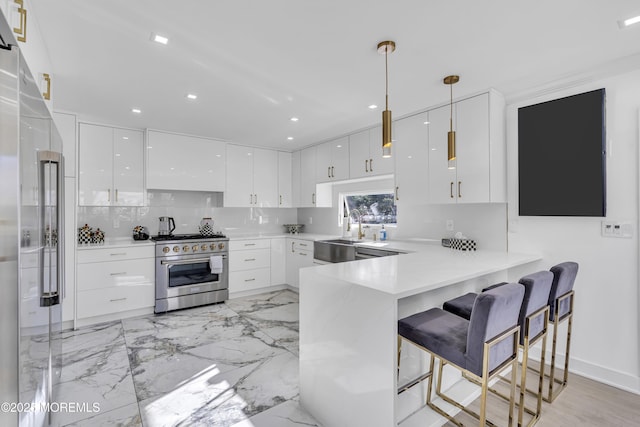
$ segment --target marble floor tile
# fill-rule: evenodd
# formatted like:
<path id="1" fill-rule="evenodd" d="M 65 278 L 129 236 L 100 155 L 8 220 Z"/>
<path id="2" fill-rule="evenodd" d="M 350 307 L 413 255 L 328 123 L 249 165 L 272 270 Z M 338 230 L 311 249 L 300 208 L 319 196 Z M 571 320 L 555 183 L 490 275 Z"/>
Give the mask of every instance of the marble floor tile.
<path id="1" fill-rule="evenodd" d="M 142 422 L 139 410 L 139 407 L 137 403 L 123 406 L 106 412 L 102 411 L 97 415 L 64 425 L 63 427 L 105 427 L 109 426 L 128 427 L 142 427 Z"/>
<path id="2" fill-rule="evenodd" d="M 238 298 L 233 299 L 225 302 L 226 305 L 235 311 L 241 314 L 252 312 L 278 306 L 295 303 L 298 303 L 298 294 L 289 290 L 280 290 L 261 294 Z"/>
<path id="3" fill-rule="evenodd" d="M 299 403 L 295 400 L 289 400 L 285 402 L 257 414 L 246 420 L 241 421 L 233 425 L 232 427 L 321 427 L 305 410 L 300 407 Z"/>

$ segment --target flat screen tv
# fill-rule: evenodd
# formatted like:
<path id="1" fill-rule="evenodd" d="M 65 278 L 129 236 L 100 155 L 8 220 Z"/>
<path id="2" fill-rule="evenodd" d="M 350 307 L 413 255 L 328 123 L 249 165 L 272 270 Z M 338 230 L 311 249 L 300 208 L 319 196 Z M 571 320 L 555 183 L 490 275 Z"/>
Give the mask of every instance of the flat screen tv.
<path id="1" fill-rule="evenodd" d="M 518 112 L 518 160 L 519 182 L 519 216 L 571 216 L 606 217 L 605 88 L 520 108 Z"/>

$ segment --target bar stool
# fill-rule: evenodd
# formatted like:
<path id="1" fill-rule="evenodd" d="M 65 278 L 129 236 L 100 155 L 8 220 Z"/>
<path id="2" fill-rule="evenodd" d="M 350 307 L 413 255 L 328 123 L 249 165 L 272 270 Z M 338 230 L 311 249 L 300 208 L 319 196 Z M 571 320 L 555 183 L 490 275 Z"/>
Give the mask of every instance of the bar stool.
<path id="1" fill-rule="evenodd" d="M 480 426 L 484 426 L 486 421 L 486 401 L 489 382 L 502 372 L 510 367 L 512 371 L 511 394 L 509 401 L 509 427 L 513 422 L 513 411 L 515 396 L 519 333 L 518 318 L 524 295 L 524 286 L 512 283 L 482 293 L 476 297 L 469 321 L 439 308 L 434 308 L 397 321 L 399 335 L 431 355 L 427 396 L 426 402 L 429 407 L 458 425 L 462 425 L 446 412 L 432 402 L 431 397 L 435 359 L 439 359 L 436 394 L 447 402 L 477 418 Z M 475 413 L 443 393 L 441 389 L 443 368 L 446 363 L 453 366 L 469 377 L 481 384 L 481 392 L 480 413 Z"/>
<path id="2" fill-rule="evenodd" d="M 548 302 L 554 275 L 548 271 L 541 271 L 520 278 L 519 283 L 523 285 L 525 290 L 524 297 L 519 314 L 518 322 L 521 331 L 519 344 L 523 351 L 522 365 L 520 385 L 520 391 L 518 425 L 522 425 L 525 410 L 533 416 L 527 426 L 531 426 L 537 422 L 541 414 L 543 393 L 542 393 L 544 377 L 543 373 L 538 370 L 539 376 L 537 393 L 533 393 L 537 398 L 535 411 L 525 407 L 526 377 L 529 358 L 529 348 L 542 340 L 542 349 L 541 362 L 543 366 L 546 350 L 546 339 L 549 317 L 549 309 Z M 468 305 L 468 294 L 443 303 L 443 309 L 463 317 L 467 313 L 473 310 Z M 504 285 L 500 283 L 484 289 L 483 292 Z M 506 399 L 508 398 L 495 390 L 491 391 Z"/>
<path id="3" fill-rule="evenodd" d="M 550 307 L 549 320 L 554 326 L 550 370 L 549 374 L 544 373 L 549 379 L 548 395 L 543 399 L 548 402 L 553 402 L 568 383 L 568 373 L 574 301 L 575 293 L 573 289 L 579 266 L 576 262 L 564 262 L 554 266 L 550 270 L 554 275 L 548 302 Z M 568 320 L 566 339 L 566 346 L 563 378 L 560 380 L 555 378 L 555 364 L 557 352 L 557 347 L 558 325 Z M 546 371 L 545 365 L 541 363 L 541 370 Z M 554 387 L 557 383 L 561 386 L 558 388 Z"/>

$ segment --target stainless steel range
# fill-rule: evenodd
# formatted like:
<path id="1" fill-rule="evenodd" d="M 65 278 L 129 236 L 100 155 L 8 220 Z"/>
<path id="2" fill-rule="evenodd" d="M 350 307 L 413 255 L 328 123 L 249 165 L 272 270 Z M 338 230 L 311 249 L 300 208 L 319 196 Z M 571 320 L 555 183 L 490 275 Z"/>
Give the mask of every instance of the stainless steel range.
<path id="1" fill-rule="evenodd" d="M 228 299 L 228 238 L 221 234 L 206 237 L 199 234 L 191 235 L 162 235 L 151 237 L 156 243 L 156 295 L 155 312 L 161 313 L 173 310 L 221 302 Z"/>

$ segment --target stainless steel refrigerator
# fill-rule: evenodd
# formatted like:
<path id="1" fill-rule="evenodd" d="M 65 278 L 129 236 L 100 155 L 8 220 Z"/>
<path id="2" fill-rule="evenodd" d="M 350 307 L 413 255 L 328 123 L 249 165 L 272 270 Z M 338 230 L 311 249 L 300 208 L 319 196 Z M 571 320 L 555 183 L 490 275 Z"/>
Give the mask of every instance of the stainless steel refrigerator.
<path id="1" fill-rule="evenodd" d="M 56 425 L 56 391 L 61 371 L 61 343 L 62 303 L 64 296 L 64 188 L 64 177 L 61 139 L 36 84 L 17 47 L 12 46 L 13 37 L 9 27 L 0 12 L 0 148 L 0 405 L 0 426 L 41 426 Z"/>

